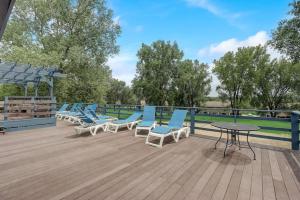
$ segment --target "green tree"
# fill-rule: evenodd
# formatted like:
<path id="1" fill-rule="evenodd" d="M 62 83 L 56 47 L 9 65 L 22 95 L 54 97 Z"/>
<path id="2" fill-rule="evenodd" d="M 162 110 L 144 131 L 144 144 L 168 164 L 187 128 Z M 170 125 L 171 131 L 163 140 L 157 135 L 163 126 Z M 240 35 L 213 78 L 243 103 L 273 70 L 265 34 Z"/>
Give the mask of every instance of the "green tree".
<path id="1" fill-rule="evenodd" d="M 297 66 L 288 61 L 284 59 L 276 60 L 276 59 L 266 64 L 259 66 L 256 72 L 254 100 L 255 100 L 256 106 L 259 106 L 265 109 L 273 110 L 285 108 L 287 107 L 288 100 L 290 100 L 291 94 L 296 87 L 297 80 L 296 79 L 297 76 L 300 77 L 300 73 L 295 76 L 291 75 L 296 72 Z"/>
<path id="2" fill-rule="evenodd" d="M 300 1 L 293 1 L 293 2 L 289 4 L 292 8 L 289 12 L 290 16 L 288 19 L 285 19 L 279 22 L 277 29 L 272 33 L 272 39 L 270 42 L 271 45 L 282 53 L 289 56 L 294 63 L 300 62 Z"/>
<path id="3" fill-rule="evenodd" d="M 55 81 L 55 95 L 62 101 L 81 101 L 90 102 L 92 101 L 103 102 L 111 76 L 111 72 L 105 64 L 108 57 L 118 52 L 118 47 L 116 44 L 116 39 L 120 33 L 120 29 L 119 25 L 115 24 L 112 19 L 113 14 L 112 10 L 107 8 L 105 0 L 54 0 L 50 1 L 42 0 L 27 0 L 25 1 L 17 1 L 3 38 L 3 43 L 0 51 L 0 55 L 3 60 L 12 61 L 16 61 L 20 63 L 28 63 L 40 66 L 48 66 L 52 65 L 57 66 L 61 69 L 68 75 L 67 79 Z"/>
<path id="4" fill-rule="evenodd" d="M 0 100 L 3 101 L 5 96 L 19 96 L 25 94 L 23 93 L 22 92 L 22 87 L 18 86 L 20 85 L 10 84 L 3 84 L 1 85 L 0 86 Z"/>
<path id="5" fill-rule="evenodd" d="M 210 91 L 211 87 L 210 88 L 211 78 L 209 75 L 208 68 L 209 67 L 207 64 L 201 63 L 197 60 L 185 60 L 180 63 L 178 69 L 178 75 L 175 81 L 175 86 L 177 95 L 175 101 L 177 105 L 190 106 L 188 107 L 196 106 L 200 106 L 200 104 L 206 100 L 206 98 Z"/>
<path id="6" fill-rule="evenodd" d="M 107 103 L 112 104 L 136 104 L 136 98 L 133 92 L 129 86 L 126 86 L 126 84 L 124 81 L 120 81 L 116 79 L 112 79 L 111 81 L 110 88 L 107 93 L 106 99 Z"/>
<path id="7" fill-rule="evenodd" d="M 255 47 L 247 47 L 239 48 L 236 53 L 233 52 L 229 52 L 219 59 L 214 61 L 215 67 L 214 65 L 213 71 L 219 79 L 220 83 L 217 87 L 217 91 L 221 99 L 230 101 L 231 108 L 239 108 L 249 102 L 254 90 L 255 73 L 258 66 L 265 65 L 269 60 L 269 56 L 266 52 L 266 48 L 259 46 Z"/>
<path id="8" fill-rule="evenodd" d="M 295 64 L 295 70 L 292 74 L 292 75 L 295 80 L 296 84 L 295 88 L 296 86 L 296 94 L 299 98 L 300 100 L 300 63 L 296 63 L 298 64 Z"/>
<path id="9" fill-rule="evenodd" d="M 133 86 L 135 94 L 141 98 L 145 98 L 147 104 L 164 105 L 167 103 L 170 105 L 174 103 L 174 88 L 173 88 L 178 66 L 179 61 L 183 58 L 183 53 L 178 47 L 176 42 L 155 41 L 150 45 L 143 44 L 137 54 L 139 60 L 138 60 L 135 78 L 133 81 Z"/>

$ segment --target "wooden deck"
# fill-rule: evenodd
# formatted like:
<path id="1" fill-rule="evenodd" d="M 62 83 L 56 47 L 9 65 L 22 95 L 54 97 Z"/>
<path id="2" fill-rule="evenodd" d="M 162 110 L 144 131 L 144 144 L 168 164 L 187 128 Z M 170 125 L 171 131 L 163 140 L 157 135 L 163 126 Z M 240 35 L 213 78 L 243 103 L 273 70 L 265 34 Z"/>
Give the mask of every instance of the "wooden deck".
<path id="1" fill-rule="evenodd" d="M 282 151 L 262 148 L 254 148 L 258 159 L 253 162 L 251 152 L 247 149 L 233 151 L 233 147 L 229 149 L 227 158 L 223 158 L 224 143 L 220 143 L 217 150 L 212 149 L 215 141 L 197 137 L 191 137 L 187 139 L 183 139 L 178 143 L 168 143 L 161 149 L 145 145 L 143 138 L 133 138 L 132 132 L 124 131 L 116 134 L 108 133 L 101 133 L 94 137 L 90 136 L 75 137 L 73 127 L 58 122 L 58 127 L 53 127 L 26 131 L 0 136 L 0 199 L 27 199 L 31 200 L 40 199 L 123 199 L 144 199 L 148 200 L 153 199 L 215 199 L 241 200 L 280 199 L 300 200 L 300 187 L 299 152 Z"/>

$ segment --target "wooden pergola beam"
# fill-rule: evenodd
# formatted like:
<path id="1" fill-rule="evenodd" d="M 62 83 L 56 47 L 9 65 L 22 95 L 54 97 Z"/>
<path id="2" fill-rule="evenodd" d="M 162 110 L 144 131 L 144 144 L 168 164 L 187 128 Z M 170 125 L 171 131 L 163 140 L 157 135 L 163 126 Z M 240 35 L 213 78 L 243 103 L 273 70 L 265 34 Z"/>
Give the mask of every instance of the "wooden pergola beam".
<path id="1" fill-rule="evenodd" d="M 2 37 L 2 36 L 4 32 L 6 25 L 12 10 L 15 3 L 15 0 L 1 0 L 0 3 L 0 42 Z"/>

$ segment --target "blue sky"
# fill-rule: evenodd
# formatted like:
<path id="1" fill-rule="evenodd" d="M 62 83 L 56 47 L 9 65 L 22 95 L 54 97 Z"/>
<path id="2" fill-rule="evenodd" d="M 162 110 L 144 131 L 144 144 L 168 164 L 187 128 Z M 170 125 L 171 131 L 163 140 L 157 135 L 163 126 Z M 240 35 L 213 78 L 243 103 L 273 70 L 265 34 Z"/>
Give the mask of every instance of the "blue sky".
<path id="1" fill-rule="evenodd" d="M 213 60 L 220 57 L 226 52 L 230 50 L 234 51 L 241 46 L 252 46 L 260 44 L 265 44 L 270 37 L 271 31 L 276 28 L 278 22 L 282 19 L 287 17 L 287 13 L 289 9 L 288 5 L 291 0 L 204 0 L 107 0 L 108 6 L 114 10 L 114 22 L 120 24 L 122 29 L 122 33 L 118 41 L 120 48 L 119 54 L 109 59 L 108 64 L 111 68 L 114 77 L 124 81 L 129 85 L 134 77 L 137 59 L 136 54 L 142 43 L 150 44 L 154 41 L 159 40 L 165 40 L 176 41 L 184 52 L 185 58 L 194 59 L 198 59 L 203 62 L 211 64 Z M 215 87 L 218 83 L 217 79 L 213 77 L 212 89 L 211 96 L 216 96 Z M 274 57 L 278 54 L 272 50 L 269 51 Z"/>

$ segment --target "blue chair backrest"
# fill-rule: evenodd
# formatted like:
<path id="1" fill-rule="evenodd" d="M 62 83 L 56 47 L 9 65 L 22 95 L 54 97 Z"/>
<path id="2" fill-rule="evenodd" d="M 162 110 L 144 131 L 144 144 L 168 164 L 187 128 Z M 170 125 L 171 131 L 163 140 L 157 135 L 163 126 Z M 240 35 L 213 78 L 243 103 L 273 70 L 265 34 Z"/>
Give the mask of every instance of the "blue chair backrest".
<path id="1" fill-rule="evenodd" d="M 78 103 L 74 103 L 70 110 L 70 112 L 75 112 L 76 110 L 76 106 L 77 108 Z"/>
<path id="2" fill-rule="evenodd" d="M 99 118 L 95 112 L 96 111 L 90 110 L 87 111 L 96 119 L 100 119 Z"/>
<path id="3" fill-rule="evenodd" d="M 168 126 L 177 127 L 182 127 L 188 111 L 187 110 L 183 110 L 175 109 L 173 113 L 170 122 L 169 120 Z"/>
<path id="4" fill-rule="evenodd" d="M 88 106 L 90 107 L 88 109 L 95 112 L 97 108 L 98 105 L 97 104 L 93 104 Z"/>
<path id="5" fill-rule="evenodd" d="M 86 123 L 88 123 L 89 124 L 94 122 L 91 118 L 86 115 L 80 108 L 79 111 L 81 115 L 80 119 Z"/>
<path id="6" fill-rule="evenodd" d="M 142 115 L 142 113 L 140 112 L 136 112 L 134 113 L 126 119 L 126 121 L 133 122 L 133 121 L 137 121 Z"/>
<path id="7" fill-rule="evenodd" d="M 59 110 L 61 113 L 61 111 L 65 111 L 69 105 L 70 104 L 65 103 L 64 104 Z"/>
<path id="8" fill-rule="evenodd" d="M 89 109 L 91 105 L 87 105 L 87 107 L 86 105 L 83 111 L 84 113 L 88 112 Z"/>
<path id="9" fill-rule="evenodd" d="M 88 110 L 96 111 L 98 105 L 96 104 L 89 104 L 91 105 L 87 105 L 84 110 L 83 112 L 87 113 L 90 111 Z"/>
<path id="10" fill-rule="evenodd" d="M 82 105 L 84 104 L 81 103 L 77 103 L 77 107 L 76 105 L 74 112 L 78 112 L 82 109 Z"/>
<path id="11" fill-rule="evenodd" d="M 143 116 L 143 120 L 146 121 L 155 121 L 155 117 L 156 107 L 154 106 L 144 106 Z"/>

